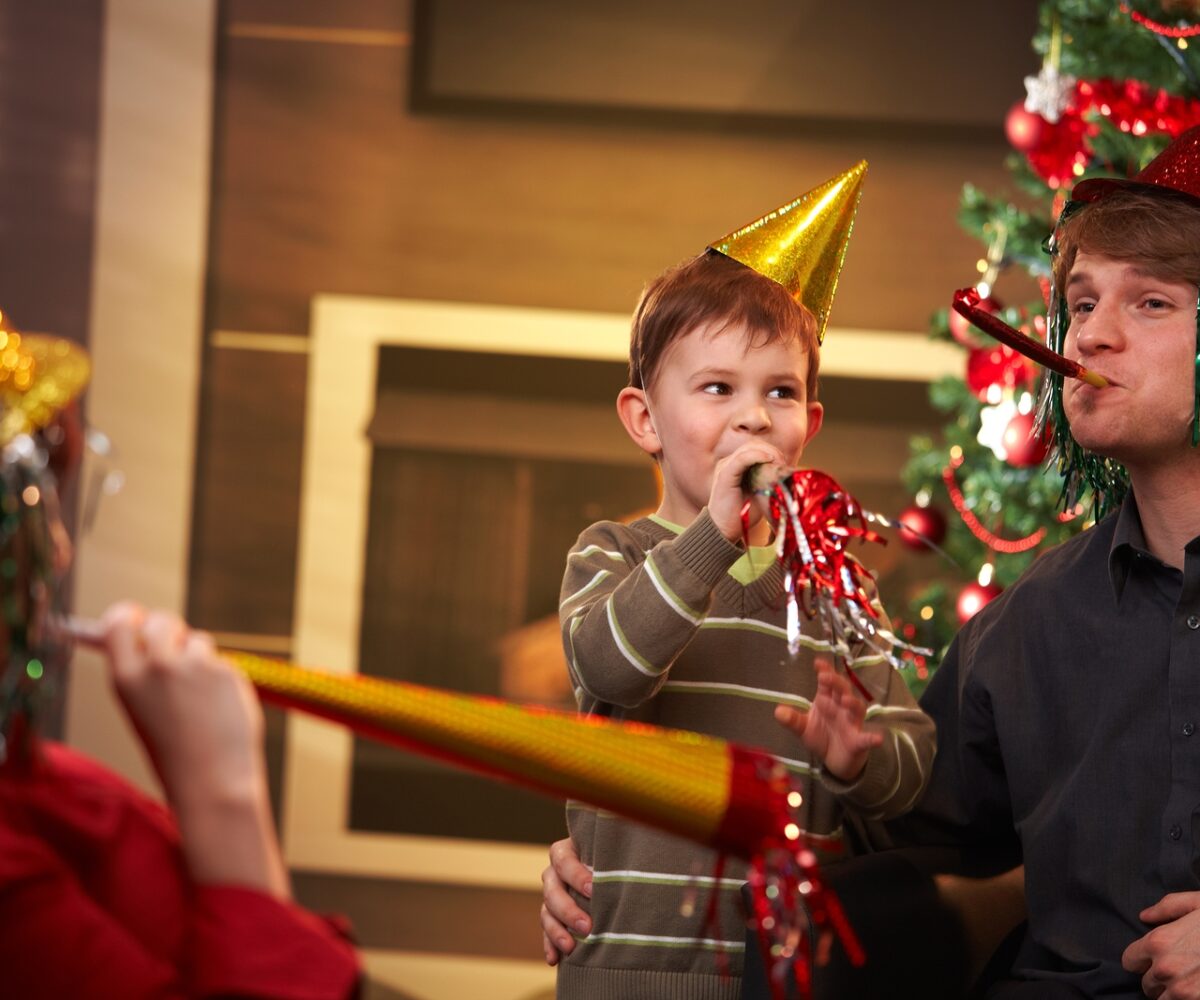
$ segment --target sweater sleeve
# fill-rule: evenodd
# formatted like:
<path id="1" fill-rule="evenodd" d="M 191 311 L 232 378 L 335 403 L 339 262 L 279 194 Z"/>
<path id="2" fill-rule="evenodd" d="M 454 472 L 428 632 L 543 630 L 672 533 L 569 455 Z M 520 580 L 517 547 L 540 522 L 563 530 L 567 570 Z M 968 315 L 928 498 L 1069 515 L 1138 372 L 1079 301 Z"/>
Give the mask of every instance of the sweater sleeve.
<path id="1" fill-rule="evenodd" d="M 684 532 L 645 551 L 637 533 L 615 522 L 601 522 L 585 530 L 568 556 L 559 609 L 566 658 L 581 709 L 591 709 L 598 702 L 629 708 L 645 702 L 661 688 L 672 664 L 694 636 L 711 605 L 713 589 L 743 550 L 720 533 L 705 509 Z"/>
<path id="2" fill-rule="evenodd" d="M 888 819 L 902 815 L 912 809 L 920 799 L 929 781 L 937 749 L 937 732 L 934 722 L 917 704 L 903 678 L 884 656 L 861 645 L 847 666 L 875 699 L 867 706 L 866 721 L 883 731 L 884 742 L 870 751 L 863 773 L 852 783 L 842 782 L 828 774 L 822 774 L 821 781 L 841 799 L 844 805 L 868 820 Z M 871 602 L 881 629 L 890 630 L 890 620 L 876 597 Z"/>
<path id="3" fill-rule="evenodd" d="M 195 1000 L 231 996 L 277 1000 L 348 1000 L 358 995 L 359 963 L 352 946 L 337 924 L 251 888 L 194 884 L 186 875 L 176 826 L 165 809 L 113 773 L 68 748 L 48 744 L 45 762 L 28 774 L 0 771 L 0 960 L 4 973 L 4 997 L 85 997 L 91 1000 Z"/>

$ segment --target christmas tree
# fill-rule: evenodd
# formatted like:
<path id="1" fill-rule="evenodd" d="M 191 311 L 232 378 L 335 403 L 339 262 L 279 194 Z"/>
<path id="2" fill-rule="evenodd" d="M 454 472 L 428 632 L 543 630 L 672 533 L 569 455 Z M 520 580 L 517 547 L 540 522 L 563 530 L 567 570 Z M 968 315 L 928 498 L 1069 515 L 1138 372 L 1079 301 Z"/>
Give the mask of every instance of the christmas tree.
<path id="1" fill-rule="evenodd" d="M 1042 247 L 1076 182 L 1090 176 L 1133 176 L 1183 130 L 1200 123 L 1200 0 L 1050 0 L 1041 6 L 1033 48 L 1044 60 L 1039 74 L 1025 78 L 1026 97 L 1012 106 L 1004 125 L 1014 150 L 1008 161 L 1015 191 L 999 197 L 965 185 L 958 221 L 984 244 L 975 279 L 985 308 L 1028 335 L 1043 340 L 1051 260 Z M 962 378 L 946 377 L 931 385 L 930 402 L 948 418 L 939 438 L 916 437 L 903 477 L 915 500 L 900 518 L 917 534 L 939 545 L 959 568 L 946 572 L 931 567 L 928 580 L 894 607 L 908 606 L 898 625 L 904 638 L 935 650 L 933 659 L 917 657 L 909 683 L 920 691 L 959 625 L 1016 579 L 1041 552 L 1090 525 L 1093 512 L 1087 499 L 1064 511 L 1061 477 L 1055 467 L 1046 468 L 1046 442 L 1034 430 L 1039 372 L 1023 356 L 989 339 L 951 309 L 934 315 L 931 336 L 957 341 L 964 351 Z M 1007 292 L 1017 288 L 1017 302 L 1003 303 L 997 283 Z M 927 548 L 915 534 L 902 533 L 902 540 L 916 548 Z"/>

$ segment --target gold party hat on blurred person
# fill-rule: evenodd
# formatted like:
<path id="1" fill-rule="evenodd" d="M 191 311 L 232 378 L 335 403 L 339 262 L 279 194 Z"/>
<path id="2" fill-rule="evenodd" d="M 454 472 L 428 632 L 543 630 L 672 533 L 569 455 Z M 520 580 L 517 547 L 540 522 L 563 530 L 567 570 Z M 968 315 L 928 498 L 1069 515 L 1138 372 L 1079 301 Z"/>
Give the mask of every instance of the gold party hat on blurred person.
<path id="1" fill-rule="evenodd" d="M 789 203 L 710 244 L 710 248 L 752 268 L 782 285 L 813 313 L 817 321 L 818 340 L 823 338 L 854 221 L 868 164 L 865 160 Z"/>
<path id="2" fill-rule="evenodd" d="M 7 315 L 0 311 L 0 448 L 16 437 L 45 427 L 81 392 L 88 382 L 91 367 L 88 355 L 81 347 L 66 339 L 37 334 L 22 334 L 13 327 Z"/>

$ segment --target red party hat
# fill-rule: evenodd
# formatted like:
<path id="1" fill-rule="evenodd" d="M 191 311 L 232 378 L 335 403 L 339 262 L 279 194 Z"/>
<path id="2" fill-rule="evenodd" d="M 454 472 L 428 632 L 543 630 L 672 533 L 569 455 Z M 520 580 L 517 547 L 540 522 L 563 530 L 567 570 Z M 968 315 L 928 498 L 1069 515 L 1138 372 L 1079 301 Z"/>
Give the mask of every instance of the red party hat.
<path id="1" fill-rule="evenodd" d="M 1184 194 L 1200 202 L 1200 125 L 1184 132 L 1135 176 L 1128 179 L 1106 178 L 1094 178 L 1082 181 L 1072 190 L 1071 201 L 1094 202 L 1121 188 L 1140 186 Z"/>

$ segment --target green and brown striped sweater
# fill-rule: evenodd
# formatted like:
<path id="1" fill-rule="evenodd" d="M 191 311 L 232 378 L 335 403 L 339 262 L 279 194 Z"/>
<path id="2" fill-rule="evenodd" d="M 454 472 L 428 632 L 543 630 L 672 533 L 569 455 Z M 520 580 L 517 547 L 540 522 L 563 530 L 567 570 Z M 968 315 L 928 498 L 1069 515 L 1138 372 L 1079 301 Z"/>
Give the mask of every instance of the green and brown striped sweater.
<path id="1" fill-rule="evenodd" d="M 814 623 L 806 623 L 798 656 L 788 655 L 782 572 L 769 549 L 746 551 L 725 539 L 704 510 L 685 531 L 650 517 L 625 525 L 603 521 L 585 530 L 568 556 L 560 605 L 560 619 L 572 683 L 581 712 L 692 730 L 761 747 L 779 757 L 798 779 L 804 794 L 802 822 L 814 843 L 832 854 L 841 851 L 843 811 L 852 811 L 866 819 L 893 817 L 907 811 L 922 793 L 935 751 L 935 725 L 916 705 L 902 679 L 880 655 L 860 656 L 850 666 L 877 700 L 868 707 L 868 719 L 890 732 L 882 746 L 872 751 L 862 777 L 849 786 L 819 772 L 798 740 L 772 719 L 776 703 L 808 708 L 816 686 L 812 657 L 831 650 Z M 746 869 L 732 858 L 715 886 L 713 851 L 572 802 L 567 809 L 568 824 L 581 858 L 594 869 L 593 930 L 559 967 L 559 998 L 733 1000 L 739 995 L 744 929 L 737 892 Z M 718 929 L 705 928 L 704 916 L 709 893 L 719 893 Z M 717 951 L 726 956 L 729 975 L 721 976 Z"/>

